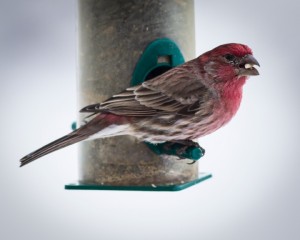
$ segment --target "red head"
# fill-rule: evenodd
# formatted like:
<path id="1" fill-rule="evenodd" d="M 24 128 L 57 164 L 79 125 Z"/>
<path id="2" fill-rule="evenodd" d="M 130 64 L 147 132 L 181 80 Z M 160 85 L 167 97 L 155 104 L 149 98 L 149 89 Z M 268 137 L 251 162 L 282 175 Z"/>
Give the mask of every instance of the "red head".
<path id="1" fill-rule="evenodd" d="M 248 46 L 241 44 L 234 43 L 230 43 L 219 46 L 203 54 L 199 58 L 201 64 L 203 73 L 208 74 L 210 78 L 214 79 L 215 82 L 226 82 L 240 79 L 241 81 L 245 80 L 247 76 L 260 75 L 256 68 L 254 68 L 255 65 L 259 66 L 258 61 L 252 56 L 252 50 Z"/>

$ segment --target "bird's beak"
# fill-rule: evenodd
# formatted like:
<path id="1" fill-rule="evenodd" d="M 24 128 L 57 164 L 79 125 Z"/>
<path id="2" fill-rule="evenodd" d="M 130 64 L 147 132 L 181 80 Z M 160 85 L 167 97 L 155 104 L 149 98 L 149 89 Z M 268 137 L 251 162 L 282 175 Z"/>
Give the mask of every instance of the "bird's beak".
<path id="1" fill-rule="evenodd" d="M 240 64 L 239 63 L 239 68 L 238 75 L 241 76 L 254 76 L 259 75 L 259 73 L 257 69 L 253 66 L 260 66 L 260 65 L 256 59 L 251 55 L 249 54 L 242 58 Z"/>

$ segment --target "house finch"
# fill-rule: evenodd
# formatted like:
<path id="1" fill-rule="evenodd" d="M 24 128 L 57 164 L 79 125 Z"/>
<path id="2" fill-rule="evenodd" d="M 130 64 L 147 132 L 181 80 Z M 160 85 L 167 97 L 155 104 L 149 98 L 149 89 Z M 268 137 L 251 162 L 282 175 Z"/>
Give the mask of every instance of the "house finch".
<path id="1" fill-rule="evenodd" d="M 127 89 L 103 102 L 84 107 L 80 112 L 88 112 L 95 116 L 80 128 L 54 141 L 24 157 L 20 160 L 22 166 L 49 153 L 80 141 L 122 135 L 132 135 L 143 141 L 154 143 L 171 142 L 189 142 L 203 136 L 211 133 L 223 126 L 233 117 L 239 108 L 242 97 L 242 88 L 248 76 L 260 75 L 254 65 L 260 66 L 258 62 L 253 56 L 251 49 L 245 45 L 233 43 L 222 45 L 201 55 L 196 58 L 168 71 L 163 74 L 141 84 Z"/>

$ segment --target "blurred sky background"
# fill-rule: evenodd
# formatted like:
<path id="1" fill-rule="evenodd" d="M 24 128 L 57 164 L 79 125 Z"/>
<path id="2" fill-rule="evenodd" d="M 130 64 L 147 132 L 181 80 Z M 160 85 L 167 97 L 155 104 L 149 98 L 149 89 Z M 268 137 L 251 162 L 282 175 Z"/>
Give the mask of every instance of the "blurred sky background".
<path id="1" fill-rule="evenodd" d="M 76 146 L 72 146 L 47 156 L 22 170 L 18 166 L 20 157 L 70 131 L 70 124 L 77 117 L 76 90 L 76 1 L 42 0 L 0 0 L 0 106 L 1 110 L 0 129 L 1 134 L 0 163 L 1 196 L 0 201 L 0 238 L 16 240 L 101 239 L 105 240 L 130 239 L 214 240 L 225 239 L 231 240 L 300 239 L 300 232 L 299 119 L 300 87 L 299 72 L 299 43 L 300 3 L 296 0 L 277 1 L 199 0 L 195 0 L 196 26 L 196 43 L 197 55 L 226 42 L 240 42 L 250 45 L 261 65 L 261 76 L 250 78 L 244 89 L 244 98 L 238 115 L 225 128 L 200 140 L 207 153 L 200 163 L 200 170 L 213 173 L 213 178 L 185 191 L 173 193 L 86 191 L 65 191 L 64 184 L 77 180 Z"/>

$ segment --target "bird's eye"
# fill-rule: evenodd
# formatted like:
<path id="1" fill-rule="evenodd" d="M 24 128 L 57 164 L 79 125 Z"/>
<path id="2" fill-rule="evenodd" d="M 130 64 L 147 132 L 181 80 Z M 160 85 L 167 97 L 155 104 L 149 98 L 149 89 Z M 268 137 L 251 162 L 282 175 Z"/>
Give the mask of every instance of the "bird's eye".
<path id="1" fill-rule="evenodd" d="M 229 61 L 230 61 L 230 62 L 235 60 L 235 56 L 231 54 L 227 54 L 223 56 L 225 57 L 225 59 Z"/>

